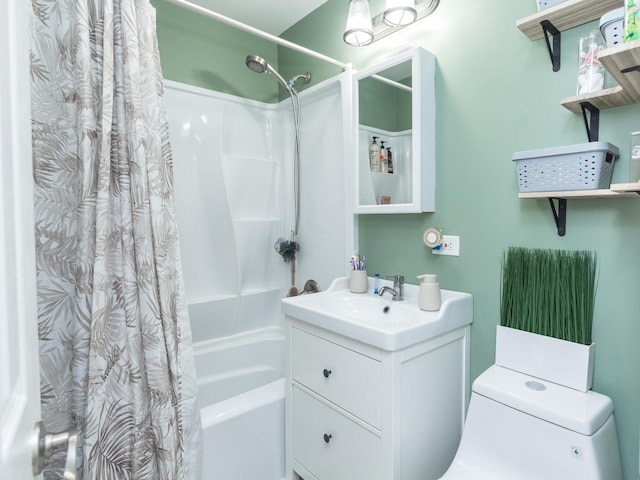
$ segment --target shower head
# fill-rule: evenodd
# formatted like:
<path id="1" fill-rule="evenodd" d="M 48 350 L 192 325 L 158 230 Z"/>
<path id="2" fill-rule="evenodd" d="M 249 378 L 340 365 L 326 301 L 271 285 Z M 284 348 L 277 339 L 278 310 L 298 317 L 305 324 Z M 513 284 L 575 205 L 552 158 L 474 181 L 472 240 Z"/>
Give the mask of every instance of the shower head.
<path id="1" fill-rule="evenodd" d="M 270 73 L 275 76 L 281 85 L 289 92 L 291 91 L 291 87 L 277 71 L 266 62 L 263 58 L 256 55 L 248 55 L 246 58 L 246 64 L 249 69 L 256 73 Z"/>
<path id="2" fill-rule="evenodd" d="M 246 58 L 246 64 L 249 69 L 256 73 L 264 73 L 268 70 L 268 65 L 266 61 L 262 58 L 256 55 L 248 55 Z"/>

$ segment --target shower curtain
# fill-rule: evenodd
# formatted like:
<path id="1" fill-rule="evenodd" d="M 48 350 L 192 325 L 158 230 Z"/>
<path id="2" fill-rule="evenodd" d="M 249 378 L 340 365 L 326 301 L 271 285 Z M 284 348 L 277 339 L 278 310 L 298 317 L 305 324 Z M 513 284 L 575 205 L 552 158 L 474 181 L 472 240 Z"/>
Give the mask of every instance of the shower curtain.
<path id="1" fill-rule="evenodd" d="M 78 474 L 84 479 L 170 479 L 197 478 L 198 472 L 200 421 L 196 397 L 195 374 L 176 229 L 171 154 L 155 28 L 155 12 L 147 0 L 33 0 L 31 59 L 33 150 L 34 171 L 42 416 L 47 430 L 56 433 L 75 425 L 80 431 Z M 61 478 L 60 467 L 54 463 L 44 478 Z"/>

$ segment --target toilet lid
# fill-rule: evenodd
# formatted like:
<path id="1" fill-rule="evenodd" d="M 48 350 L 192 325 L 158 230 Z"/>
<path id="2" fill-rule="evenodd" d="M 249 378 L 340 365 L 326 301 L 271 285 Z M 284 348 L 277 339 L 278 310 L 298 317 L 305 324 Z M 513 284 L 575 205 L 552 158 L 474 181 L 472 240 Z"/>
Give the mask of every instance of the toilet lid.
<path id="1" fill-rule="evenodd" d="M 549 422 L 584 435 L 591 435 L 597 431 L 613 413 L 613 403 L 609 397 L 592 391 L 582 392 L 533 377 L 499 366 L 493 365 L 476 379 L 472 388 L 473 392 Z"/>

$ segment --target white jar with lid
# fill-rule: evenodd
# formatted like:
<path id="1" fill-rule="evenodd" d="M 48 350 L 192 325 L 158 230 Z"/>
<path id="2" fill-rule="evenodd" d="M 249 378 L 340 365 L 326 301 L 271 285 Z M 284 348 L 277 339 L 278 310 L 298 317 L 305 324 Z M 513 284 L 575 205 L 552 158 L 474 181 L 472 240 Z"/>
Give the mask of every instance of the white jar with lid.
<path id="1" fill-rule="evenodd" d="M 436 311 L 440 309 L 441 303 L 441 296 L 440 287 L 438 282 L 438 278 L 436 274 L 423 274 L 416 277 L 421 280 L 419 288 L 418 300 L 419 308 L 426 311 Z"/>

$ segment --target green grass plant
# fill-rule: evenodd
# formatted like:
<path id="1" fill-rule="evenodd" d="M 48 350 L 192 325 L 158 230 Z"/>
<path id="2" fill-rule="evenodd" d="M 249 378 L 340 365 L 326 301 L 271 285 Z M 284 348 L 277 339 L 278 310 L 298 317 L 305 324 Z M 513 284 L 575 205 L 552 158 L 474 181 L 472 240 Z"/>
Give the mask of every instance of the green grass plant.
<path id="1" fill-rule="evenodd" d="M 596 285 L 597 258 L 595 252 L 540 249 L 532 249 L 521 247 L 509 247 L 502 259 L 501 303 L 500 308 L 500 325 L 530 332 L 588 345 L 592 342 L 591 338 Z"/>

